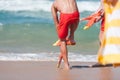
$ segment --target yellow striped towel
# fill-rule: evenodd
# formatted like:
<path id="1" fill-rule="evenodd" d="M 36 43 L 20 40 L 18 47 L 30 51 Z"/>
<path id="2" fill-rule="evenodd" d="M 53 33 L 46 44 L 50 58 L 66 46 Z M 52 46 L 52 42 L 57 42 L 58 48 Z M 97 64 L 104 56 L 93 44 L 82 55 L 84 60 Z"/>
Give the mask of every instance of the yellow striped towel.
<path id="1" fill-rule="evenodd" d="M 111 64 L 109 63 L 116 64 L 120 64 L 120 0 L 118 0 L 116 4 L 114 5 L 116 6 L 113 6 L 109 3 L 104 0 L 103 5 L 104 3 L 105 17 L 105 30 L 102 43 L 98 52 L 98 62 L 102 64 Z"/>

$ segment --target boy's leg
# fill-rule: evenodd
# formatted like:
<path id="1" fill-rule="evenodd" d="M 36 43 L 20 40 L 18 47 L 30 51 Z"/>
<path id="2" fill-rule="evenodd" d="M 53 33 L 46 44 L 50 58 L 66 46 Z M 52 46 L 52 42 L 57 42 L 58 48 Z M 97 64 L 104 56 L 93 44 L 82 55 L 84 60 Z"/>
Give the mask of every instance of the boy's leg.
<path id="1" fill-rule="evenodd" d="M 66 42 L 65 40 L 61 40 L 61 43 L 60 48 L 61 54 L 60 54 L 62 57 L 64 61 L 64 65 L 65 69 L 69 69 L 68 54 L 68 52 Z M 60 60 L 59 59 L 59 61 L 60 61 Z M 60 66 L 60 63 L 59 64 Z"/>
<path id="2" fill-rule="evenodd" d="M 70 32 L 68 38 L 67 40 L 66 38 L 66 44 L 69 45 L 75 45 L 74 37 L 74 33 L 76 30 L 78 26 L 79 22 L 79 20 L 69 25 Z M 61 41 L 59 39 L 52 45 L 55 46 L 60 46 L 61 45 Z"/>
<path id="3" fill-rule="evenodd" d="M 59 68 L 61 64 L 61 62 L 63 58 L 62 54 L 60 54 L 57 66 L 57 68 Z"/>
<path id="4" fill-rule="evenodd" d="M 78 26 L 79 22 L 80 21 L 76 21 L 76 22 L 71 24 L 69 28 L 70 28 L 70 33 L 68 38 L 71 42 L 75 42 L 74 39 L 74 34 Z"/>

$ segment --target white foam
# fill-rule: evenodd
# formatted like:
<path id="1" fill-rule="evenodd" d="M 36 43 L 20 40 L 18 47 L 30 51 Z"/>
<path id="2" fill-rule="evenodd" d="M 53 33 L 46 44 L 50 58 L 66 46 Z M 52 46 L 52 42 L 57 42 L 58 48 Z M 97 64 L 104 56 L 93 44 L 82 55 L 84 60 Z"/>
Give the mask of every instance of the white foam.
<path id="1" fill-rule="evenodd" d="M 58 59 L 58 57 L 59 53 L 52 53 L 54 52 L 48 53 L 44 52 L 42 53 L 0 53 L 0 60 L 3 61 L 57 61 Z M 75 61 L 90 62 L 96 62 L 97 60 L 96 59 L 96 55 L 85 55 L 73 53 L 69 53 L 69 57 L 68 55 L 69 59 L 69 61 Z"/>
<path id="2" fill-rule="evenodd" d="M 95 11 L 99 8 L 100 4 L 100 2 L 88 1 L 80 1 L 82 2 L 77 2 L 78 8 L 80 12 L 89 11 Z"/>
<path id="3" fill-rule="evenodd" d="M 50 7 L 52 3 L 50 1 L 46 0 L 0 0 L 0 10 L 11 11 L 37 11 L 41 10 L 50 11 L 50 8 L 48 7 Z"/>
<path id="4" fill-rule="evenodd" d="M 50 12 L 51 10 L 51 6 L 53 2 L 54 1 L 44 0 L 0 0 L 0 10 L 7 11 L 45 11 Z M 80 12 L 87 11 L 95 11 L 99 6 L 99 2 L 93 1 L 77 1 L 78 7 L 80 11 Z"/>

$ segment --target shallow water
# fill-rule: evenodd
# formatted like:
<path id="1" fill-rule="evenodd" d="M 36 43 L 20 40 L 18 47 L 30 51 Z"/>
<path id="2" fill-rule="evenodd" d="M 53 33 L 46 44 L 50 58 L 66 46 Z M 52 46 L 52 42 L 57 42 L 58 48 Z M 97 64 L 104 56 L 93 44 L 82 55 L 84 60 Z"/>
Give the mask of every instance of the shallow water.
<path id="1" fill-rule="evenodd" d="M 57 39 L 57 37 L 53 22 L 53 21 L 50 10 L 51 5 L 53 1 L 54 0 L 34 0 L 36 1 L 30 0 L 26 0 L 26 2 L 23 1 L 25 0 L 0 0 L 0 53 L 0 59 L 3 60 L 9 60 L 13 59 L 14 60 L 21 59 L 26 60 L 36 59 L 36 58 L 39 60 L 56 60 L 59 53 L 59 47 L 53 47 L 52 45 Z M 80 22 L 79 26 L 75 34 L 76 46 L 68 46 L 70 60 L 75 61 L 84 60 L 88 60 L 88 57 L 91 61 L 95 61 L 96 59 L 97 49 L 98 51 L 99 45 L 98 35 L 99 33 L 99 23 L 94 24 L 91 28 L 87 30 L 83 30 L 83 28 L 86 22 Z M 89 15 L 95 11 L 99 6 L 99 0 L 85 0 L 87 1 L 81 0 L 77 0 L 78 7 L 80 12 L 80 17 L 82 18 Z M 90 6 L 85 6 L 85 5 L 89 5 Z"/>

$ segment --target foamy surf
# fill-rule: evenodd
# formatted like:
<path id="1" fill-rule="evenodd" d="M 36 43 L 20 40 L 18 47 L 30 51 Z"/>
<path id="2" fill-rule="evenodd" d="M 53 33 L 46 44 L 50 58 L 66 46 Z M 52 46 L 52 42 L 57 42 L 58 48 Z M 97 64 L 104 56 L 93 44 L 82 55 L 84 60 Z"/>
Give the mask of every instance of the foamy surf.
<path id="1" fill-rule="evenodd" d="M 25 0 L 27 1 L 21 0 L 0 0 L 0 10 L 5 11 L 45 11 L 50 12 L 51 10 L 51 6 L 53 2 L 52 0 Z M 89 0 L 87 1 L 77 1 L 78 7 L 80 11 L 80 12 L 87 11 L 94 11 L 100 6 L 97 6 L 101 4 L 100 3 L 99 1 L 93 1 Z M 89 6 L 86 6 L 87 5 Z"/>
<path id="2" fill-rule="evenodd" d="M 0 61 L 57 61 L 58 59 L 59 53 L 55 53 L 51 52 L 52 53 L 48 53 L 42 52 L 44 53 L 0 53 Z M 96 55 L 85 55 L 73 53 L 69 53 L 69 61 L 75 61 L 90 62 L 96 62 L 97 60 L 96 59 Z"/>

